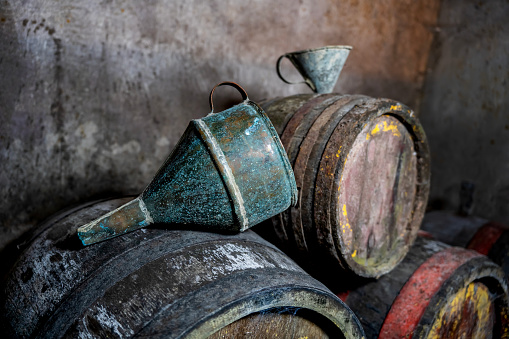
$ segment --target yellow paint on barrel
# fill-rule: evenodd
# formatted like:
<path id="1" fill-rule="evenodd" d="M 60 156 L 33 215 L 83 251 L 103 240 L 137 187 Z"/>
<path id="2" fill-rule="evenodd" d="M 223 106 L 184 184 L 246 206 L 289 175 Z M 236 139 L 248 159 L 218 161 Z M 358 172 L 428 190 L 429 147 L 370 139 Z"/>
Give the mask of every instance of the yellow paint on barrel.
<path id="1" fill-rule="evenodd" d="M 457 338 L 470 337 L 474 338 L 489 337 L 493 333 L 494 319 L 494 307 L 491 295 L 487 287 L 483 283 L 475 282 L 459 290 L 448 299 L 446 303 L 437 314 L 434 322 L 428 335 L 428 338 Z"/>
<path id="2" fill-rule="evenodd" d="M 346 204 L 343 204 L 342 211 L 344 217 L 345 215 L 346 222 L 342 222 L 344 221 L 340 220 L 340 225 L 341 229 L 344 234 L 348 231 L 349 232 L 349 236 L 347 237 L 343 237 L 347 246 L 350 246 L 351 242 L 351 239 L 352 229 L 349 222 L 347 212 Z"/>
<path id="3" fill-rule="evenodd" d="M 377 124 L 371 131 L 371 135 L 374 135 L 378 133 L 379 131 L 380 133 L 380 127 L 379 125 L 381 124 Z"/>
<path id="4" fill-rule="evenodd" d="M 392 121 L 388 124 L 387 125 L 387 121 L 384 120 L 377 124 L 375 126 L 366 136 L 366 140 L 369 140 L 371 136 L 373 136 L 382 131 L 385 132 L 392 132 L 394 136 L 399 137 L 401 137 L 401 133 L 398 129 L 398 125 L 397 123 Z"/>
<path id="5" fill-rule="evenodd" d="M 339 158 L 339 154 L 340 156 L 342 146 L 340 146 L 336 154 L 336 157 Z"/>

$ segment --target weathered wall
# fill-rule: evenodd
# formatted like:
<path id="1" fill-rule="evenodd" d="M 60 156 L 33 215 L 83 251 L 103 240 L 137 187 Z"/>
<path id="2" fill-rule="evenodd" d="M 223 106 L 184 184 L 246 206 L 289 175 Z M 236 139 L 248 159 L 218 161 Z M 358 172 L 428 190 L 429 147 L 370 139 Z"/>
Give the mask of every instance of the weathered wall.
<path id="1" fill-rule="evenodd" d="M 436 36 L 430 59 L 430 73 L 427 77 L 420 118 L 425 129 L 430 143 L 432 159 L 431 205 L 436 208 L 454 209 L 458 207 L 461 182 L 466 181 L 474 183 L 473 208 L 471 212 L 475 215 L 509 224 L 509 33 L 509 1 L 482 1 L 442 0 L 438 25 L 440 29 Z"/>
<path id="2" fill-rule="evenodd" d="M 274 70 L 276 57 L 288 51 L 333 44 L 349 44 L 354 46 L 337 87 L 336 91 L 394 98 L 415 107 L 418 103 L 438 8 L 438 0 L 390 0 L 373 2 L 369 0 L 238 1 L 228 0 L 202 1 L 174 1 L 154 0 L 141 2 L 113 0 L 79 2 L 68 0 L 0 0 L 0 201 L 0 248 L 44 218 L 69 205 L 103 195 L 139 193 L 152 177 L 191 119 L 203 116 L 208 112 L 207 96 L 214 84 L 224 80 L 234 80 L 244 86 L 253 100 L 309 91 L 305 86 L 288 86 L 278 79 Z"/>

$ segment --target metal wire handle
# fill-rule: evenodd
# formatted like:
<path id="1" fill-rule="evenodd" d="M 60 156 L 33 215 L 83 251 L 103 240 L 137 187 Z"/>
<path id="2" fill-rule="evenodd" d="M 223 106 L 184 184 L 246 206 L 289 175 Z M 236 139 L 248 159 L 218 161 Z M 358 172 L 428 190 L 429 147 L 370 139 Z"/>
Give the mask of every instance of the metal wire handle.
<path id="1" fill-rule="evenodd" d="M 214 113 L 213 98 L 213 94 L 216 88 L 222 86 L 227 85 L 233 87 L 239 91 L 242 96 L 242 98 L 244 101 L 249 99 L 246 91 L 238 84 L 234 82 L 227 81 L 219 83 L 215 86 L 214 87 L 210 93 L 209 98 L 209 103 L 211 111 L 210 113 Z"/>

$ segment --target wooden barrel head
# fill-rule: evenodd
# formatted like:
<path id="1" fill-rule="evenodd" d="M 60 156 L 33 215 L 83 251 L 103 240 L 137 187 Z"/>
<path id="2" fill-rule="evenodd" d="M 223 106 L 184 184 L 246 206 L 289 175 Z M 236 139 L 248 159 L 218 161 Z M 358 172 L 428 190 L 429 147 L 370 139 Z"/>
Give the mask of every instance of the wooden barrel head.
<path id="1" fill-rule="evenodd" d="M 356 139 L 350 150 L 342 172 L 337 197 L 332 203 L 337 203 L 337 213 L 342 242 L 340 250 L 351 268 L 360 267 L 368 273 L 385 271 L 398 263 L 406 253 L 414 238 L 416 229 L 408 228 L 416 193 L 417 173 L 417 160 L 412 137 L 405 126 L 397 118 L 387 115 L 382 115 L 371 121 L 366 125 Z"/>
<path id="2" fill-rule="evenodd" d="M 344 334 L 339 332 L 331 322 L 317 314 L 304 310 L 285 310 L 281 311 L 276 309 L 252 314 L 236 321 L 208 337 L 209 339 L 232 338 L 254 338 L 252 339 L 273 338 L 289 339 L 298 338 L 315 338 L 319 339 L 338 338 L 345 338 Z"/>
<path id="3" fill-rule="evenodd" d="M 430 338 L 492 338 L 495 321 L 495 308 L 493 300 L 495 297 L 483 283 L 479 282 L 472 282 L 467 286 L 454 293 L 449 299 L 444 307 L 437 313 L 428 336 Z"/>

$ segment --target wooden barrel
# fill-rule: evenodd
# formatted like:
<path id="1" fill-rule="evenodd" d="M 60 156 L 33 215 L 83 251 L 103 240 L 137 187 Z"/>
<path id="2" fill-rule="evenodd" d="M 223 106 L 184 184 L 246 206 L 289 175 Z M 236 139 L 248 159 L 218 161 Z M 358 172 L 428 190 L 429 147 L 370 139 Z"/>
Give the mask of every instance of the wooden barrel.
<path id="1" fill-rule="evenodd" d="M 487 256 L 496 263 L 501 266 L 505 274 L 507 282 L 509 279 L 509 227 L 505 225 L 478 217 L 472 216 L 462 216 L 450 211 L 433 211 L 425 215 L 422 226 L 422 229 L 430 234 L 435 239 L 448 244 L 468 248 Z"/>
<path id="2" fill-rule="evenodd" d="M 452 247 L 437 241 L 419 237 L 405 259 L 390 273 L 377 280 L 365 284 L 353 290 L 339 295 L 357 315 L 363 325 L 368 338 L 504 338 L 509 336 L 507 285 L 500 267 L 484 256 L 476 252 L 458 247 Z"/>
<path id="3" fill-rule="evenodd" d="M 123 198 L 89 204 L 58 216 L 41 226 L 4 279 L 2 301 L 2 327 L 11 337 L 54 338 L 107 337 L 202 338 L 253 314 L 273 315 L 290 310 L 297 315 L 291 322 L 296 328 L 302 323 L 316 322 L 316 326 L 332 336 L 363 337 L 362 328 L 352 311 L 323 285 L 312 278 L 277 248 L 250 231 L 235 235 L 225 235 L 196 231 L 170 229 L 166 226 L 148 228 L 87 247 L 81 245 L 75 233 L 78 226 L 120 206 L 130 200 Z M 284 337 L 284 333 L 276 333 L 282 328 L 274 328 L 275 335 Z"/>
<path id="4" fill-rule="evenodd" d="M 362 277 L 376 277 L 391 271 L 404 257 L 415 238 L 423 216 L 429 191 L 429 149 L 423 129 L 413 112 L 407 107 L 395 101 L 352 95 L 327 94 L 323 95 L 299 95 L 267 101 L 262 106 L 280 134 L 282 141 L 293 167 L 299 192 L 298 205 L 271 219 L 272 236 L 265 224 L 255 229 L 289 251 L 295 251 L 311 261 L 311 266 L 328 258 L 330 269 L 341 268 Z"/>

